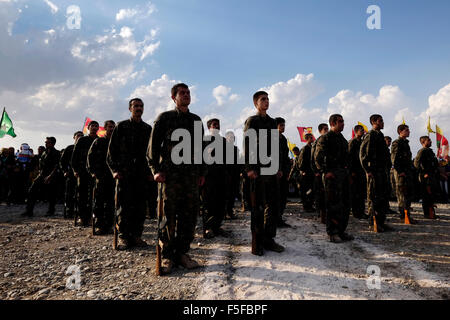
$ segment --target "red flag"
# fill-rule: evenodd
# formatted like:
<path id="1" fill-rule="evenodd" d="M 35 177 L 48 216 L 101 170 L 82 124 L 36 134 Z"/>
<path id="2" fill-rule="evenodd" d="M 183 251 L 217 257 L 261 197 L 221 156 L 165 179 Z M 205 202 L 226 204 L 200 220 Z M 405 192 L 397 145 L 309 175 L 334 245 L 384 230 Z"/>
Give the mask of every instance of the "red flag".
<path id="1" fill-rule="evenodd" d="M 445 136 L 444 137 L 443 132 L 437 125 L 436 127 L 436 135 L 438 152 L 437 153 L 437 158 L 446 159 L 449 155 L 449 143 Z"/>
<path id="2" fill-rule="evenodd" d="M 312 134 L 312 127 L 297 127 L 301 140 L 301 142 L 307 142 L 306 138 L 305 140 L 305 135 L 309 133 Z M 313 136 L 314 141 L 315 141 L 315 137 Z"/>
<path id="3" fill-rule="evenodd" d="M 83 128 L 83 134 L 87 135 L 89 132 L 88 128 L 89 124 L 92 120 L 88 117 L 86 117 Z M 106 131 L 104 127 L 100 127 L 99 125 L 99 131 L 98 129 L 97 136 L 100 137 L 104 137 L 106 135 Z"/>

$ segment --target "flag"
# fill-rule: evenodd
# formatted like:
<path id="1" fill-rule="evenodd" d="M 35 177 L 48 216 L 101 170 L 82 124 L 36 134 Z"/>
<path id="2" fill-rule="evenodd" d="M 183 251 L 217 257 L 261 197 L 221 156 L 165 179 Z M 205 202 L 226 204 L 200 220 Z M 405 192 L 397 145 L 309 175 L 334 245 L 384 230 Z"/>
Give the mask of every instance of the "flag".
<path id="1" fill-rule="evenodd" d="M 362 123 L 358 121 L 358 125 L 362 126 L 364 128 L 364 132 L 367 133 L 369 132 L 368 127 L 366 126 Z M 355 136 L 354 128 L 352 128 L 352 139 L 356 137 Z"/>
<path id="2" fill-rule="evenodd" d="M 405 125 L 406 124 L 403 116 L 402 117 L 402 124 Z"/>
<path id="3" fill-rule="evenodd" d="M 13 124 L 7 113 L 5 108 L 4 108 L 1 119 L 0 124 L 0 138 L 2 138 L 6 135 L 9 135 L 14 138 L 16 137 L 16 135 L 14 131 Z"/>
<path id="4" fill-rule="evenodd" d="M 429 118 L 427 128 L 427 130 L 428 134 L 432 133 L 436 133 L 431 129 L 430 118 L 430 116 Z"/>
<path id="5" fill-rule="evenodd" d="M 290 153 L 292 158 L 295 158 L 295 153 L 294 155 L 293 150 L 296 146 L 295 144 L 291 143 L 290 143 L 289 139 L 287 139 L 288 145 L 288 149 L 289 147 Z"/>
<path id="6" fill-rule="evenodd" d="M 302 142 L 307 142 L 305 138 L 305 135 L 309 133 L 312 134 L 312 127 L 297 127 L 298 130 L 300 135 L 301 141 Z M 315 139 L 313 135 L 314 141 Z"/>
<path id="7" fill-rule="evenodd" d="M 84 123 L 83 129 L 82 131 L 84 135 L 88 135 L 89 133 L 88 127 L 90 122 L 93 121 L 89 118 L 87 116 Z M 99 127 L 97 134 L 98 137 L 104 137 L 106 134 L 106 129 L 105 131 L 104 127 Z"/>
<path id="8" fill-rule="evenodd" d="M 449 155 L 449 145 L 448 141 L 443 134 L 443 132 L 441 128 L 436 125 L 436 136 L 438 152 L 437 153 L 437 158 L 446 159 Z"/>

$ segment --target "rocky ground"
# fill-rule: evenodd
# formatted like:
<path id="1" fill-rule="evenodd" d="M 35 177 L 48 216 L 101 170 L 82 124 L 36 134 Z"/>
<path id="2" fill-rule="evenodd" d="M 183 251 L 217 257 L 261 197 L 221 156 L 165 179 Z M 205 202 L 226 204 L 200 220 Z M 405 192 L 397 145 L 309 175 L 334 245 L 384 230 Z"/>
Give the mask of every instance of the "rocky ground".
<path id="1" fill-rule="evenodd" d="M 313 214 L 305 213 L 295 198 L 288 205 L 286 219 L 294 228 L 278 230 L 277 240 L 287 248 L 283 254 L 268 252 L 262 258 L 250 255 L 249 213 L 239 213 L 237 220 L 225 221 L 224 228 L 231 232 L 232 237 L 203 240 L 200 225 L 189 254 L 206 267 L 193 271 L 189 271 L 179 267 L 170 276 L 155 277 L 155 220 L 147 220 L 143 238 L 152 245 L 147 248 L 128 251 L 112 251 L 112 236 L 92 236 L 90 228 L 75 227 L 72 221 L 63 219 L 61 206 L 57 206 L 57 216 L 50 218 L 44 217 L 46 208 L 43 204 L 37 205 L 34 218 L 24 218 L 19 215 L 25 207 L 0 205 L 0 250 L 2 258 L 0 262 L 0 299 L 43 299 L 47 300 L 64 299 L 162 300 L 227 299 L 241 300 L 254 299 L 449 299 L 450 281 L 450 209 L 448 205 L 440 205 L 437 211 L 440 219 L 434 221 L 422 219 L 419 204 L 415 204 L 413 216 L 419 221 L 418 225 L 403 225 L 395 216 L 389 216 L 390 224 L 396 228 L 394 232 L 379 234 L 369 232 L 366 221 L 360 221 L 351 217 L 348 230 L 356 237 L 355 241 L 343 244 L 332 244 L 327 241 L 324 227 Z M 381 288 L 377 290 L 367 288 L 367 268 L 370 264 L 378 266 L 381 271 Z"/>

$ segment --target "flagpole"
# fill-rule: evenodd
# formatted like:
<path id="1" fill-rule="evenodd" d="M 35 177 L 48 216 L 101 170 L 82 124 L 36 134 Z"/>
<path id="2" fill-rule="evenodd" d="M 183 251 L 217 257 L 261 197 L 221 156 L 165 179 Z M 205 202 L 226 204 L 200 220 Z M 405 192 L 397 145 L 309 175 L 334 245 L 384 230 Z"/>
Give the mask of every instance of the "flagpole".
<path id="1" fill-rule="evenodd" d="M 6 107 L 4 107 L 4 109 L 2 113 L 2 114 L 0 121 L 0 125 L 3 121 L 3 119 L 6 109 Z"/>

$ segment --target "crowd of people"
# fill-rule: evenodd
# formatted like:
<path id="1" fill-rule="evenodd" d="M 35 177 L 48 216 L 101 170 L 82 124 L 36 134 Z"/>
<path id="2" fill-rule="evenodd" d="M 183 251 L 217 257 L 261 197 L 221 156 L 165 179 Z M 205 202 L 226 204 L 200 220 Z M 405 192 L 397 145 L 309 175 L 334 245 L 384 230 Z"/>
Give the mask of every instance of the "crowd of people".
<path id="1" fill-rule="evenodd" d="M 255 130 L 257 139 L 253 141 L 244 135 L 243 156 L 245 161 L 237 161 L 241 155 L 233 134 L 230 130 L 223 138 L 220 134 L 220 119 L 209 119 L 206 133 L 201 125 L 201 154 L 216 161 L 197 160 L 196 141 L 179 141 L 173 138 L 179 129 L 184 129 L 193 137 L 198 134 L 196 124 L 202 120 L 189 110 L 191 99 L 189 86 L 179 83 L 170 92 L 176 108 L 159 114 L 152 127 L 143 121 L 144 103 L 139 97 L 129 101 L 130 118 L 119 123 L 109 120 L 103 124 L 107 135 L 98 138 L 99 122 L 91 121 L 88 126 L 89 133 L 85 136 L 79 131 L 73 135 L 74 143 L 58 152 L 55 137 L 48 137 L 35 156 L 27 144 L 23 144 L 16 154 L 13 148 L 3 148 L 0 159 L 0 201 L 17 204 L 26 204 L 25 217 L 32 217 L 35 203 L 40 200 L 48 202 L 47 216 L 55 215 L 55 203 L 64 201 L 64 217 L 71 218 L 84 227 L 91 225 L 95 234 L 109 234 L 116 231 L 118 235 L 117 249 L 122 250 L 149 245 L 142 239 L 145 217 L 157 218 L 159 239 L 162 250 L 164 272 L 169 273 L 178 264 L 190 269 L 200 265 L 187 254 L 194 236 L 198 215 L 202 217 L 203 237 L 209 238 L 230 236 L 222 227 L 224 219 L 236 218 L 235 199 L 241 200 L 242 211 L 251 211 L 252 254 L 263 255 L 265 250 L 283 253 L 284 247 L 275 241 L 277 229 L 290 227 L 283 217 L 289 195 L 299 193 L 305 212 L 317 212 L 318 219 L 325 224 L 330 242 L 337 243 L 354 240 L 346 231 L 350 213 L 357 219 L 367 219 L 370 228 L 375 232 L 386 232 L 393 229 L 386 222 L 386 215 L 396 213 L 403 222 L 417 223 L 410 215 L 412 201 L 421 201 L 425 218 L 435 219 L 435 201 L 448 202 L 448 178 L 450 170 L 448 159 L 438 160 L 431 148 L 431 140 L 427 135 L 420 138 L 422 148 L 414 158 L 409 147 L 409 127 L 403 123 L 397 127 L 398 138 L 394 141 L 383 135 L 384 122 L 382 116 L 375 114 L 370 117 L 372 128 L 367 134 L 362 126 L 354 127 L 355 137 L 348 142 L 343 136 L 344 118 L 338 114 L 331 115 L 328 124 L 323 123 L 318 126 L 320 137 L 316 140 L 312 134 L 306 134 L 307 143 L 302 149 L 294 148 L 295 159 L 290 159 L 287 140 L 284 136 L 286 121 L 282 117 L 273 118 L 268 115 L 269 95 L 263 91 L 256 92 L 253 98 L 256 113 L 245 121 L 244 133 Z M 276 150 L 279 165 L 275 174 L 263 174 L 270 164 L 258 157 L 256 162 L 249 161 L 253 142 L 261 149 L 265 137 L 270 143 L 273 132 L 277 132 L 278 147 L 268 144 L 268 154 L 273 157 L 272 150 Z M 392 211 L 389 203 L 395 197 L 399 207 Z M 172 155 L 177 152 L 185 161 L 178 163 Z M 180 143 L 187 147 L 180 152 Z M 265 129 L 268 136 L 261 135 Z M 224 151 L 218 152 L 217 145 Z"/>

